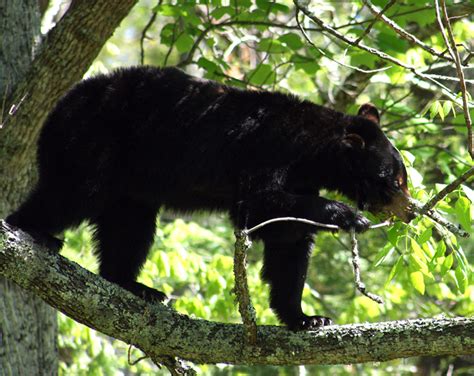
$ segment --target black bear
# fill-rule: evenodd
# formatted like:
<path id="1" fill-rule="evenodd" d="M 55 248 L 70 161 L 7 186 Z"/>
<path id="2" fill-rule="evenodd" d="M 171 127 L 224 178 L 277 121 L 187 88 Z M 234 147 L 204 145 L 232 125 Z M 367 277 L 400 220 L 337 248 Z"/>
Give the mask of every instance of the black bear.
<path id="1" fill-rule="evenodd" d="M 340 191 L 358 203 L 359 208 L 374 211 L 389 211 L 409 222 L 407 180 L 406 171 L 400 156 L 379 127 L 379 113 L 371 104 L 363 105 L 357 116 L 347 115 L 286 94 L 236 89 L 213 81 L 195 78 L 175 68 L 134 67 L 84 80 L 62 98 L 47 119 L 38 142 L 39 181 L 29 197 L 18 210 L 7 218 L 8 223 L 23 229 L 50 246 L 55 244 L 52 236 L 87 219 L 94 228 L 100 262 L 100 275 L 147 300 L 163 300 L 164 294 L 135 281 L 153 239 L 157 212 L 161 207 L 186 212 L 200 210 L 228 212 L 235 226 L 248 228 L 268 219 L 285 216 L 299 217 L 364 232 L 370 222 L 345 204 L 319 197 L 320 188 Z M 293 330 L 310 329 L 331 323 L 327 317 L 305 315 L 301 308 L 301 299 L 315 228 L 302 223 L 280 222 L 263 227 L 253 235 L 265 243 L 262 277 L 271 287 L 270 305 L 280 320 Z"/>

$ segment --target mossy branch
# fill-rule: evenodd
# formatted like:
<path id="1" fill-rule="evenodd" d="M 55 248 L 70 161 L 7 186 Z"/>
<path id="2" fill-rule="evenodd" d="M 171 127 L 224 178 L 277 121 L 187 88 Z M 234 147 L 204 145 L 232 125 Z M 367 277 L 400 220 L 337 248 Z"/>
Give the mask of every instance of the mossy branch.
<path id="1" fill-rule="evenodd" d="M 261 364 L 274 365 L 320 364 L 344 364 L 387 360 L 415 356 L 436 356 L 470 354 L 474 353 L 474 318 L 455 318 L 425 319 L 325 327 L 317 331 L 293 333 L 284 327 L 262 326 L 257 327 L 257 341 L 255 345 L 247 344 L 244 325 L 226 324 L 191 318 L 181 314 L 162 304 L 151 305 L 61 256 L 34 244 L 28 235 L 18 230 L 13 230 L 1 221 L 0 230 L 0 274 L 39 296 L 51 305 L 77 321 L 108 335 L 119 339 L 140 349 L 153 359 L 162 359 L 166 357 L 177 357 L 197 363 Z"/>

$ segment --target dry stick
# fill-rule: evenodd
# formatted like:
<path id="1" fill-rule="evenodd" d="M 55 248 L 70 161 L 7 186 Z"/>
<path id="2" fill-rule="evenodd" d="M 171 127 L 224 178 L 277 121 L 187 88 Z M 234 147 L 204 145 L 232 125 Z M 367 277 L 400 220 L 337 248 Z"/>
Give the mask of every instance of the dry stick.
<path id="1" fill-rule="evenodd" d="M 445 196 L 453 191 L 463 183 L 469 179 L 470 177 L 474 176 L 474 167 L 472 167 L 452 182 L 446 186 L 423 206 L 418 214 L 424 214 L 428 211 L 432 209 L 436 204 L 438 202 L 444 198 Z"/>
<path id="2" fill-rule="evenodd" d="M 436 12 L 439 25 L 444 39 L 451 56 L 454 58 L 456 67 L 457 74 L 459 78 L 463 104 L 463 109 L 466 125 L 468 132 L 468 146 L 471 157 L 474 158 L 474 141 L 472 129 L 472 123 L 469 110 L 469 104 L 466 85 L 460 56 L 456 44 L 446 8 L 445 0 L 441 0 L 441 7 L 446 25 L 446 30 L 444 30 L 440 12 L 438 0 L 435 0 L 436 6 Z M 447 37 L 445 34 L 447 31 Z"/>
<path id="3" fill-rule="evenodd" d="M 382 17 L 384 17 L 383 14 L 398 0 L 391 0 L 386 4 L 382 10 L 372 12 L 373 14 L 375 16 L 374 18 L 365 30 L 359 37 L 355 42 L 357 44 L 368 34 L 369 34 L 372 28 L 377 21 Z M 365 0 L 364 4 L 369 7 L 370 10 L 372 11 L 372 7 L 371 9 Z"/>
<path id="4" fill-rule="evenodd" d="M 372 13 L 375 17 L 376 15 L 381 14 L 380 19 L 387 25 L 391 28 L 399 35 L 403 38 L 412 43 L 417 45 L 432 55 L 436 56 L 447 61 L 454 62 L 453 58 L 445 56 L 444 54 L 437 51 L 420 40 L 415 36 L 411 34 L 401 27 L 394 21 L 383 14 L 368 0 L 363 0 L 364 3 Z"/>
<path id="5" fill-rule="evenodd" d="M 306 32 L 305 28 L 301 24 L 298 17 L 299 15 L 299 9 L 297 9 L 295 17 L 298 27 L 304 37 L 309 44 L 315 48 L 325 57 L 339 65 L 367 74 L 380 72 L 391 68 L 391 66 L 384 67 L 376 69 L 371 70 L 367 70 L 356 67 L 339 61 L 333 58 L 326 54 L 324 50 L 315 45 Z"/>
<path id="6" fill-rule="evenodd" d="M 145 54 L 144 43 L 147 36 L 146 34 L 151 27 L 155 21 L 157 16 L 158 11 L 153 11 L 153 13 L 143 30 L 140 39 L 140 61 L 141 65 L 144 65 L 145 58 Z M 163 0 L 160 0 L 157 5 L 157 6 L 161 5 L 162 1 Z"/>
<path id="7" fill-rule="evenodd" d="M 246 260 L 247 252 L 251 245 L 252 244 L 245 230 L 240 230 L 235 232 L 236 241 L 235 245 L 234 262 L 235 291 L 238 303 L 238 307 L 242 320 L 245 329 L 245 333 L 247 341 L 251 346 L 257 343 L 257 334 L 256 313 L 252 304 L 248 288 L 246 266 L 247 261 Z"/>
<path id="8" fill-rule="evenodd" d="M 439 82 L 432 77 L 417 70 L 416 67 L 403 63 L 402 61 L 372 47 L 370 47 L 360 43 L 356 44 L 355 41 L 348 38 L 332 27 L 327 25 L 319 18 L 309 11 L 307 7 L 303 5 L 297 0 L 293 0 L 294 3 L 297 9 L 300 10 L 308 17 L 316 23 L 323 29 L 330 34 L 343 41 L 348 44 L 377 56 L 382 59 L 393 63 L 412 72 L 416 76 L 421 79 L 430 81 L 442 89 L 444 94 L 452 100 L 457 101 L 456 97 L 449 88 Z"/>
<path id="9" fill-rule="evenodd" d="M 268 220 L 257 225 L 249 229 L 243 229 L 235 232 L 236 239 L 234 257 L 234 267 L 235 289 L 239 310 L 245 330 L 245 338 L 250 345 L 256 344 L 257 340 L 257 335 L 256 312 L 252 304 L 248 288 L 246 268 L 246 260 L 247 252 L 252 243 L 248 237 L 251 233 L 269 224 L 277 222 L 290 221 L 298 222 L 334 230 L 340 230 L 340 227 L 336 225 L 317 222 L 302 218 L 290 217 L 281 217 Z M 360 280 L 360 269 L 358 255 L 358 251 L 353 249 L 353 257 L 355 252 L 357 260 L 353 260 L 354 271 L 356 276 L 356 285 L 359 291 L 370 298 L 376 297 L 374 300 L 380 303 L 381 299 L 375 295 L 366 292 L 365 287 Z M 369 228 L 374 229 L 389 225 L 391 221 L 386 221 L 375 225 L 371 225 Z"/>
<path id="10" fill-rule="evenodd" d="M 471 177 L 474 176 L 474 167 L 472 167 L 444 188 L 430 200 L 427 203 L 423 204 L 413 199 L 411 201 L 412 208 L 415 213 L 427 216 L 453 233 L 454 234 L 466 238 L 470 236 L 470 234 L 459 227 L 448 221 L 440 215 L 432 208 L 447 195 L 452 192 Z"/>
<path id="11" fill-rule="evenodd" d="M 351 244 L 352 262 L 354 273 L 355 283 L 357 288 L 361 293 L 369 298 L 374 301 L 380 304 L 384 304 L 383 299 L 377 295 L 367 291 L 364 283 L 362 282 L 360 272 L 360 261 L 358 247 L 358 243 L 357 239 L 355 235 L 355 230 L 351 228 L 350 232 Z"/>

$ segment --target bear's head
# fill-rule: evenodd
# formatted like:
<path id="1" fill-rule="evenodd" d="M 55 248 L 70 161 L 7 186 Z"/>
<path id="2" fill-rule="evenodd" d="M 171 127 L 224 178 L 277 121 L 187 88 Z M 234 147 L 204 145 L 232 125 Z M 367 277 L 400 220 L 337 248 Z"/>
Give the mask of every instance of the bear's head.
<path id="1" fill-rule="evenodd" d="M 378 110 L 371 104 L 365 104 L 359 109 L 358 116 L 351 116 L 340 142 L 346 165 L 343 168 L 346 174 L 341 191 L 349 197 L 357 202 L 360 209 L 367 210 L 374 213 L 392 213 L 407 223 L 415 216 L 410 210 L 410 196 L 407 186 L 407 173 L 400 154 L 385 135 L 380 127 L 380 116 Z"/>

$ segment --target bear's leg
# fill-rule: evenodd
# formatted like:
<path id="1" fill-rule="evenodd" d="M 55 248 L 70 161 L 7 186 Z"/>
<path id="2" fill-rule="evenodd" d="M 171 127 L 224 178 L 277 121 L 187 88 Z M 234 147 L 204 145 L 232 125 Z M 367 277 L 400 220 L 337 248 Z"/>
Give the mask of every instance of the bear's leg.
<path id="1" fill-rule="evenodd" d="M 269 240 L 264 241 L 265 246 L 264 257 L 264 265 L 262 271 L 262 278 L 270 284 L 270 305 L 281 321 L 287 325 L 291 330 L 308 330 L 315 329 L 322 326 L 332 324 L 329 318 L 321 316 L 308 316 L 304 314 L 301 308 L 301 300 L 310 256 L 312 247 L 312 237 L 308 236 L 305 238 L 292 243 L 282 242 L 273 242 Z"/>
<path id="2" fill-rule="evenodd" d="M 145 261 L 155 233 L 155 225 L 158 208 L 130 199 L 122 199 L 107 206 L 103 213 L 94 221 L 96 228 L 95 235 L 98 245 L 97 251 L 100 261 L 100 275 L 108 280 L 117 284 L 149 302 L 162 301 L 166 298 L 165 294 L 141 284 L 135 281 L 141 267 Z"/>
<path id="3" fill-rule="evenodd" d="M 37 243 L 41 244 L 54 251 L 60 251 L 63 242 L 52 236 L 60 233 L 69 227 L 77 225 L 85 218 L 80 205 L 77 200 L 71 197 L 66 197 L 65 194 L 69 194 L 66 189 L 61 189 L 44 185 L 38 185 L 23 204 L 13 213 L 6 218 L 6 222 L 25 231 L 33 237 Z"/>

